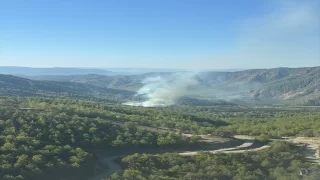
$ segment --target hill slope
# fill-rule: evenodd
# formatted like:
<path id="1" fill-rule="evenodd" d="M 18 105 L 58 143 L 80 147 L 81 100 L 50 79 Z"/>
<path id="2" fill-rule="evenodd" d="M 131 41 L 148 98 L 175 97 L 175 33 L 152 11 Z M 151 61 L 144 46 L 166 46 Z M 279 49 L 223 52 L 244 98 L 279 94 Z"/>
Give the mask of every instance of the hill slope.
<path id="1" fill-rule="evenodd" d="M 231 91 L 237 91 L 243 93 L 248 93 L 248 96 L 259 99 L 272 99 L 295 100 L 301 104 L 307 103 L 308 104 L 319 104 L 320 94 L 320 67 L 313 67 L 309 68 L 282 68 L 268 69 L 250 70 L 237 72 L 225 73 L 208 72 L 200 75 L 201 84 L 205 84 L 208 86 L 216 88 L 225 88 L 234 89 Z"/>
<path id="2" fill-rule="evenodd" d="M 10 75 L 0 75 L 0 96 L 51 96 L 70 97 L 84 97 L 88 98 L 97 97 L 101 98 L 105 97 L 110 98 L 124 98 L 132 96 L 132 92 L 123 90 L 117 90 L 109 88 L 105 88 L 97 86 L 86 84 L 71 82 L 42 81 L 32 80 L 14 76 Z"/>

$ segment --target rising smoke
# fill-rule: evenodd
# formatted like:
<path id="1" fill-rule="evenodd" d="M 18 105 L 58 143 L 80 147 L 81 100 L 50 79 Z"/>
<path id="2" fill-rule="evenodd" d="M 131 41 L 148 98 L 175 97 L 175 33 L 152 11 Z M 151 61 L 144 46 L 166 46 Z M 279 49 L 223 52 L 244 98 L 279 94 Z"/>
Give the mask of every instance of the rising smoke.
<path id="1" fill-rule="evenodd" d="M 198 84 L 198 82 L 195 77 L 196 77 L 196 73 L 175 73 L 167 76 L 163 76 L 151 77 L 147 78 L 142 81 L 143 86 L 137 91 L 137 96 L 142 96 L 145 100 L 141 102 L 127 102 L 123 104 L 127 105 L 136 106 L 152 107 L 167 106 L 175 104 L 176 100 L 183 96 L 187 93 L 189 88 Z"/>

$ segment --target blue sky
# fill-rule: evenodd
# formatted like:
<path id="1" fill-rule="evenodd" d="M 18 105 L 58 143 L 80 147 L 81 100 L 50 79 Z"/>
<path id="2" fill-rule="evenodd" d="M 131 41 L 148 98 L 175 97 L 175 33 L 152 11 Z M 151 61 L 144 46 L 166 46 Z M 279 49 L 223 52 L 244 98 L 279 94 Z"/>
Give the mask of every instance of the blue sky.
<path id="1" fill-rule="evenodd" d="M 193 0 L 107 0 L 11 0 L 0 0 L 0 66 L 58 67 L 101 67 L 148 68 L 179 68 L 212 69 L 243 68 L 262 68 L 281 67 L 320 66 L 320 0 Z"/>

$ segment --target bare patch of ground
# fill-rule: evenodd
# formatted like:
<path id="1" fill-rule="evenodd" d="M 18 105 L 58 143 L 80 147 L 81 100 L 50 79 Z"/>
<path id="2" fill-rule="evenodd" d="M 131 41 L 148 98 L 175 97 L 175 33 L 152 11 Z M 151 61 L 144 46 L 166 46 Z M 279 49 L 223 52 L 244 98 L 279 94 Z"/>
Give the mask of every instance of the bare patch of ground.
<path id="1" fill-rule="evenodd" d="M 293 98 L 300 95 L 304 94 L 306 92 L 300 91 L 292 91 L 282 94 L 281 98 L 282 97 L 284 99 L 288 99 Z"/>
<path id="2" fill-rule="evenodd" d="M 297 144 L 301 144 L 305 146 L 305 150 L 304 153 L 306 158 L 315 163 L 316 163 L 320 164 L 320 157 L 319 153 L 320 139 L 319 137 L 290 137 L 285 139 L 285 141 L 291 142 Z"/>

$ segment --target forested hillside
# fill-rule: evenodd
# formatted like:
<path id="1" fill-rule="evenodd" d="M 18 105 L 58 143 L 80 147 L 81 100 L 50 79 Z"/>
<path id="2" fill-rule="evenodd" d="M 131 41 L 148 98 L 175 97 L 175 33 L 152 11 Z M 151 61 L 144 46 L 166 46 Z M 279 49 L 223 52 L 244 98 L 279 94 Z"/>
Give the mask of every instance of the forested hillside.
<path id="1" fill-rule="evenodd" d="M 133 94 L 132 92 L 123 90 L 117 90 L 109 88 L 103 88 L 99 86 L 92 85 L 72 82 L 41 81 L 31 80 L 10 75 L 0 75 L 0 96 L 31 96 L 64 97 L 74 97 L 90 99 L 90 98 L 109 99 L 117 100 L 127 98 L 132 96 Z"/>
<path id="2" fill-rule="evenodd" d="M 61 76 L 63 75 L 57 76 L 59 75 L 53 76 L 30 76 L 27 78 L 38 80 L 47 80 L 51 81 L 68 82 L 75 82 L 89 84 L 105 87 L 120 89 L 130 89 L 135 90 L 140 87 L 141 87 L 142 83 L 140 82 L 147 76 L 143 75 L 119 76 L 109 76 L 94 74 L 89 74 L 85 75 L 79 75 Z"/>
<path id="3" fill-rule="evenodd" d="M 76 100 L 64 99 L 26 98 L 6 98 L 0 98 L 0 180 L 16 180 L 21 179 L 34 180 L 67 178 L 68 180 L 77 179 L 86 179 L 93 175 L 97 161 L 96 152 L 100 150 L 105 153 L 120 152 L 124 152 L 130 149 L 138 149 L 142 150 L 150 148 L 182 147 L 189 146 L 196 143 L 196 139 L 192 138 L 188 138 L 176 133 L 159 133 L 139 128 L 133 123 L 124 123 L 127 122 L 137 122 L 143 124 L 154 122 L 165 125 L 173 117 L 172 126 L 182 123 L 186 123 L 197 128 L 201 128 L 201 123 L 193 122 L 183 115 L 177 116 L 166 114 L 158 114 L 158 121 L 152 121 L 155 112 L 145 112 L 135 113 L 134 109 L 129 112 L 129 109 L 107 105 Z"/>

